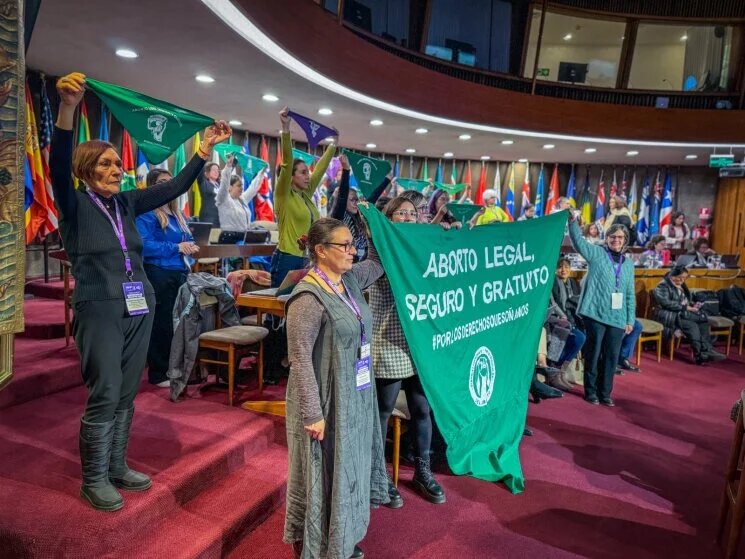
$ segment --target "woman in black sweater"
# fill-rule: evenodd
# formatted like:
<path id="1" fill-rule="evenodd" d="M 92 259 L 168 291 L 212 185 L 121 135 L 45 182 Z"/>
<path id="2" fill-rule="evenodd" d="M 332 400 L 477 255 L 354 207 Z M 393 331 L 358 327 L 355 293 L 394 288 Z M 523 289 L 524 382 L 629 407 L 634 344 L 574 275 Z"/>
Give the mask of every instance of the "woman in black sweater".
<path id="1" fill-rule="evenodd" d="M 127 467 L 126 450 L 134 409 L 133 403 L 145 364 L 155 302 L 154 291 L 144 272 L 142 257 L 143 243 L 135 224 L 136 216 L 153 210 L 186 193 L 211 154 L 213 146 L 229 137 L 232 129 L 221 120 L 206 130 L 199 151 L 175 178 L 148 189 L 119 192 L 123 175 L 121 160 L 113 145 L 100 141 L 83 142 L 73 151 L 73 127 L 74 113 L 85 92 L 85 75 L 74 73 L 60 79 L 56 86 L 61 100 L 51 148 L 50 171 L 59 218 L 60 232 L 76 281 L 73 303 L 75 314 L 74 336 L 81 360 L 82 375 L 89 393 L 79 437 L 83 482 L 80 494 L 95 508 L 109 511 L 121 508 L 124 501 L 115 487 L 141 492 L 151 486 L 150 477 Z M 82 182 L 76 191 L 71 178 L 72 174 Z"/>

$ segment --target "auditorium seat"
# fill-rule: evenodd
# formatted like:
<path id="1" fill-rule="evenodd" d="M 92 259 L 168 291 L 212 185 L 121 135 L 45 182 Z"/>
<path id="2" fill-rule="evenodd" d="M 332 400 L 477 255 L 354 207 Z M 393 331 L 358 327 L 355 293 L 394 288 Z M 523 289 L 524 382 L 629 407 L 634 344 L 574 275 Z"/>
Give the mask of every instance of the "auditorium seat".
<path id="1" fill-rule="evenodd" d="M 725 475 L 725 485 L 721 501 L 718 527 L 717 542 L 721 544 L 727 526 L 729 526 L 729 532 L 724 557 L 728 559 L 732 559 L 737 556 L 738 546 L 743 523 L 745 519 L 745 484 L 741 483 L 743 464 L 742 455 L 745 432 L 743 409 L 745 402 L 745 391 L 741 391 L 740 407 L 735 420 L 736 424 L 731 449 L 730 456 Z M 728 515 L 730 519 L 727 524 Z"/>
<path id="2" fill-rule="evenodd" d="M 730 350 L 732 334 L 734 326 L 734 321 L 726 317 L 716 315 L 718 316 L 708 316 L 708 320 L 711 334 L 714 337 L 726 337 L 726 350 L 725 354 L 728 355 Z M 704 290 L 701 288 L 690 288 L 689 291 L 693 294 Z"/>
<path id="3" fill-rule="evenodd" d="M 662 338 L 664 327 L 662 324 L 656 321 L 645 318 L 636 318 L 642 325 L 642 332 L 638 339 L 637 346 L 637 354 L 636 358 L 637 366 L 639 366 L 641 357 L 642 345 L 645 342 L 655 342 L 657 351 L 657 361 L 661 362 L 662 344 Z"/>

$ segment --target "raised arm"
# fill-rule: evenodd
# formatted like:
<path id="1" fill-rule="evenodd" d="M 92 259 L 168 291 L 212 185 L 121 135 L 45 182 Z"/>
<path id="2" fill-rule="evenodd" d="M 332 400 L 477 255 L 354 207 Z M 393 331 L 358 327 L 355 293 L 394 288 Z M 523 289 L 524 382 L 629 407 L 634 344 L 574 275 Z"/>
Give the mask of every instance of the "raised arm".
<path id="1" fill-rule="evenodd" d="M 309 193 L 311 196 L 319 186 L 334 155 L 336 150 L 335 144 L 329 144 L 319 161 L 315 165 L 310 178 Z"/>
<path id="2" fill-rule="evenodd" d="M 584 237 L 576 219 L 571 219 L 569 226 L 569 235 L 572 241 L 574 248 L 589 262 L 604 256 L 604 249 L 599 246 L 589 243 Z"/>
<path id="3" fill-rule="evenodd" d="M 365 289 L 371 285 L 385 274 L 376 249 L 372 239 L 368 239 L 368 256 L 364 261 L 353 264 L 351 271 L 361 289 Z"/>
<path id="4" fill-rule="evenodd" d="M 374 205 L 377 201 L 383 194 L 391 183 L 393 176 L 393 170 L 387 174 L 381 183 L 371 194 L 367 201 Z"/>
<path id="5" fill-rule="evenodd" d="M 287 309 L 288 358 L 290 363 L 290 373 L 288 382 L 297 394 L 303 425 L 308 426 L 318 422 L 324 419 L 321 407 L 319 389 L 313 365 L 313 349 L 322 324 L 323 307 L 312 293 L 303 293 L 292 300 Z"/>
<path id="6" fill-rule="evenodd" d="M 218 206 L 226 202 L 228 199 L 229 194 L 228 193 L 231 176 L 232 168 L 229 161 L 225 166 L 221 172 L 220 179 L 220 185 L 215 197 L 215 205 Z"/>
<path id="7" fill-rule="evenodd" d="M 275 186 L 275 198 L 280 206 L 282 201 L 288 197 L 291 186 L 293 160 L 292 151 L 292 141 L 290 131 L 290 118 L 287 114 L 289 110 L 286 106 L 280 113 L 280 117 L 282 128 L 280 139 L 282 158 L 282 162 Z"/>
<path id="8" fill-rule="evenodd" d="M 241 195 L 241 199 L 246 205 L 257 195 L 263 181 L 265 172 L 265 168 L 261 169 L 253 179 L 248 187 Z"/>
<path id="9" fill-rule="evenodd" d="M 348 159 L 345 155 L 341 155 L 340 160 L 342 167 L 342 174 L 341 181 L 336 191 L 336 195 L 333 207 L 332 208 L 329 217 L 340 220 L 342 220 L 346 211 L 350 186 L 350 168 Z"/>

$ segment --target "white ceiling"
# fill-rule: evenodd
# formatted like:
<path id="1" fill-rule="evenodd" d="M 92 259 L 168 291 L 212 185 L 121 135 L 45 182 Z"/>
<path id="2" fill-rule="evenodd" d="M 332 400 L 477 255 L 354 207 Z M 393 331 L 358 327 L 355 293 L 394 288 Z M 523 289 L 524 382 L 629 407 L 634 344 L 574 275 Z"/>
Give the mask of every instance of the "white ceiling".
<path id="1" fill-rule="evenodd" d="M 256 133 L 276 135 L 279 123 L 277 113 L 285 103 L 300 114 L 315 115 L 320 107 L 330 107 L 335 114 L 318 120 L 341 130 L 340 145 L 364 150 L 369 141 L 377 145 L 373 152 L 405 154 L 406 148 L 416 148 L 416 156 L 441 157 L 444 152 L 452 151 L 457 159 L 477 160 L 483 155 L 489 155 L 493 160 L 508 161 L 527 158 L 532 162 L 588 163 L 634 165 L 705 165 L 710 149 L 639 147 L 554 140 L 555 150 L 542 149 L 547 140 L 513 136 L 514 145 L 504 146 L 499 142 L 507 136 L 486 132 L 460 130 L 451 126 L 426 122 L 376 109 L 331 92 L 302 78 L 271 59 L 231 30 L 199 0 L 118 1 L 108 0 L 45 0 L 42 4 L 27 57 L 27 67 L 55 75 L 79 71 L 101 80 L 122 85 L 217 118 L 241 120 L 244 128 Z M 140 57 L 129 61 L 115 56 L 114 51 L 123 47 L 135 50 Z M 217 81 L 207 85 L 195 82 L 194 75 L 210 74 Z M 281 99 L 276 104 L 261 100 L 264 93 L 274 93 Z M 384 120 L 384 126 L 371 127 L 369 121 L 376 118 Z M 415 134 L 414 130 L 423 126 L 430 130 L 426 135 Z M 472 135 L 470 140 L 462 141 L 457 138 L 464 131 Z M 685 154 L 699 154 L 698 161 L 686 161 Z M 640 151 L 636 158 L 624 155 L 631 148 Z M 584 154 L 585 147 L 597 147 L 597 154 Z M 301 129 L 295 128 L 294 133 L 302 139 Z"/>

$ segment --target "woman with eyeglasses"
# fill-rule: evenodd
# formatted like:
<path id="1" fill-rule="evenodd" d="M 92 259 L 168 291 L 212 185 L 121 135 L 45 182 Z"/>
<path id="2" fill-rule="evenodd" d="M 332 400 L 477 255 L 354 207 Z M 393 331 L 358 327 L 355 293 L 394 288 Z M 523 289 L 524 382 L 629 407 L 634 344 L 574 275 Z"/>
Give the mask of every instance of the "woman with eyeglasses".
<path id="1" fill-rule="evenodd" d="M 153 323 L 147 355 L 148 373 L 149 382 L 160 387 L 169 387 L 170 383 L 166 374 L 168 370 L 171 344 L 173 336 L 173 319 L 172 314 L 178 291 L 185 281 L 193 262 L 191 257 L 199 251 L 199 247 L 195 244 L 185 217 L 179 208 L 177 198 L 169 203 L 137 217 L 136 224 L 143 241 L 143 256 L 145 273 L 153 286 L 156 301 L 153 316 Z M 162 169 L 153 169 L 147 174 L 146 183 L 148 188 L 168 181 L 173 178 L 169 171 Z"/>
<path id="2" fill-rule="evenodd" d="M 625 257 L 624 252 L 629 241 L 629 231 L 622 225 L 616 224 L 611 226 L 606 233 L 606 246 L 593 245 L 585 239 L 577 222 L 577 212 L 570 212 L 569 234 L 575 248 L 589 264 L 577 312 L 582 317 L 587 337 L 583 352 L 585 357 L 584 398 L 588 403 L 595 405 L 601 404 L 610 407 L 615 405 L 611 396 L 615 372 L 624 336 L 632 332 L 635 320 L 634 266 L 632 259 Z"/>
<path id="3" fill-rule="evenodd" d="M 319 558 L 340 559 L 365 557 L 357 544 L 365 537 L 370 519 L 369 506 L 388 502 L 384 447 L 381 439 L 376 391 L 370 354 L 373 334 L 373 318 L 362 291 L 383 275 L 383 270 L 372 249 L 370 259 L 354 264 L 355 244 L 351 232 L 340 220 L 322 217 L 309 228 L 307 244 L 312 267 L 305 277 L 297 286 L 286 305 L 290 372 L 286 396 L 286 424 L 289 465 L 288 472 L 284 542 L 292 544 L 295 558 Z"/>
<path id="4" fill-rule="evenodd" d="M 418 223 L 430 223 L 433 217 L 429 212 L 428 198 L 420 192 L 412 189 L 413 190 L 406 190 L 400 193 L 397 197 L 410 202 L 415 208 L 417 212 L 416 221 Z"/>
<path id="5" fill-rule="evenodd" d="M 386 439 L 388 420 L 393 410 L 399 393 L 402 388 L 405 392 L 414 434 L 415 470 L 413 482 L 415 490 L 431 503 L 440 504 L 446 501 L 444 492 L 433 476 L 430 465 L 430 452 L 433 429 L 429 405 L 411 356 L 398 314 L 390 284 L 384 275 L 369 288 L 369 300 L 373 315 L 372 348 L 373 366 L 375 373 L 383 445 Z M 394 223 L 418 223 L 420 216 L 416 206 L 406 197 L 400 196 L 390 201 L 383 210 L 384 215 Z M 403 504 L 402 496 L 388 477 L 388 492 L 391 502 L 386 506 L 399 509 Z"/>

